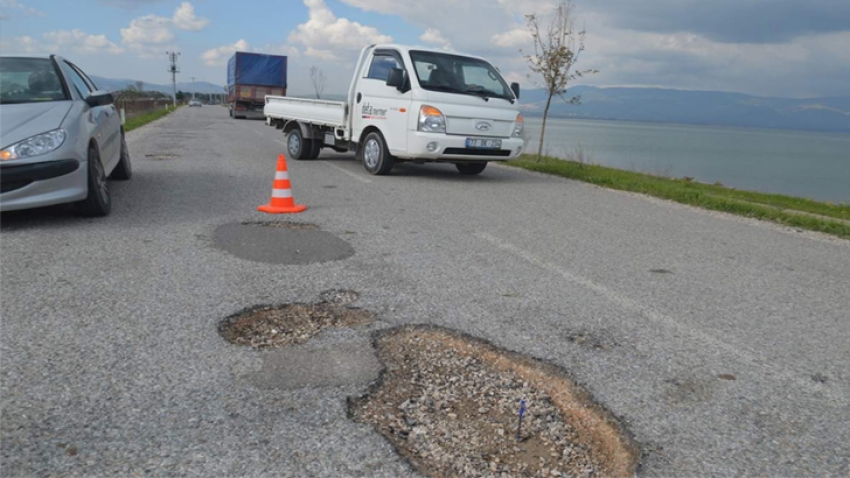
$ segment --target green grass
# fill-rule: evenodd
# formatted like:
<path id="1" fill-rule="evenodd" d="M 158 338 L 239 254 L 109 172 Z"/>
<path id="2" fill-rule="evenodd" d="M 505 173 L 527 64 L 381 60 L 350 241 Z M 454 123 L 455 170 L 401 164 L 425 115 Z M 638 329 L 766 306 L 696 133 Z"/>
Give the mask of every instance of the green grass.
<path id="1" fill-rule="evenodd" d="M 170 106 L 168 110 L 162 108 L 134 117 L 126 119 L 124 126 L 124 131 L 131 131 L 162 117 L 174 111 L 176 109 Z"/>
<path id="2" fill-rule="evenodd" d="M 825 203 L 802 198 L 737 190 L 718 185 L 698 183 L 687 179 L 678 179 L 628 171 L 575 161 L 544 157 L 538 164 L 533 156 L 526 155 L 507 164 L 512 166 L 574 179 L 613 189 L 635 192 L 712 210 L 725 212 L 772 222 L 788 226 L 830 234 L 850 240 L 850 205 Z"/>

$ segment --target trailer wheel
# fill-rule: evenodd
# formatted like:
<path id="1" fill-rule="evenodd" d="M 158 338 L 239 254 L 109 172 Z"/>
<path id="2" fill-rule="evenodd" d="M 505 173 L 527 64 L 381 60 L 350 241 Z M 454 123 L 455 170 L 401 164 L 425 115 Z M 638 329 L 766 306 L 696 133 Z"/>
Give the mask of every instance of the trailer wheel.
<path id="1" fill-rule="evenodd" d="M 388 175 L 394 165 L 394 159 L 390 154 L 383 137 L 379 132 L 373 131 L 367 135 L 360 148 L 359 155 L 363 163 L 365 169 L 372 175 Z"/>
<path id="2" fill-rule="evenodd" d="M 288 133 L 286 143 L 289 157 L 296 160 L 301 160 L 310 159 L 310 154 L 312 151 L 312 141 L 303 138 L 300 128 L 296 127 Z"/>

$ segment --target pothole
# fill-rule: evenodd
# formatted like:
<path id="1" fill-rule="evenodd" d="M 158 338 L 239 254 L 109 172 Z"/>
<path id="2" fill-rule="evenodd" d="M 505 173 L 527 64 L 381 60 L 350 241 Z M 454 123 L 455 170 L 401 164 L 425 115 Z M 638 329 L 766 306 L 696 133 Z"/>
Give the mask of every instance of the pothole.
<path id="1" fill-rule="evenodd" d="M 216 229 L 214 236 L 214 245 L 240 258 L 257 262 L 264 262 L 274 264 L 301 265 L 346 259 L 354 254 L 354 249 L 349 243 L 328 232 L 322 231 L 318 226 L 311 224 L 280 221 L 270 221 L 266 222 L 246 222 L 224 224 Z"/>
<path id="2" fill-rule="evenodd" d="M 379 359 L 385 368 L 381 381 L 372 386 L 366 395 L 349 399 L 349 415 L 357 422 L 369 424 L 390 441 L 418 472 L 430 477 L 481 476 L 634 476 L 639 456 L 638 449 L 611 414 L 590 401 L 588 394 L 571 381 L 559 368 L 524 356 L 499 349 L 482 341 L 434 327 L 404 327 L 380 334 L 375 342 Z M 517 439 L 520 401 L 525 399 L 526 411 Z"/>
<path id="3" fill-rule="evenodd" d="M 172 159 L 178 157 L 178 155 L 174 154 L 146 154 L 145 157 L 152 160 L 165 160 Z"/>
<path id="4" fill-rule="evenodd" d="M 233 344 L 250 346 L 259 349 L 300 344 L 319 334 L 322 330 L 333 327 L 353 327 L 371 322 L 374 318 L 373 314 L 367 310 L 331 303 L 323 302 L 315 304 L 303 304 L 297 303 L 272 306 L 267 305 L 254 307 L 225 318 L 219 325 L 219 332 L 225 340 Z"/>

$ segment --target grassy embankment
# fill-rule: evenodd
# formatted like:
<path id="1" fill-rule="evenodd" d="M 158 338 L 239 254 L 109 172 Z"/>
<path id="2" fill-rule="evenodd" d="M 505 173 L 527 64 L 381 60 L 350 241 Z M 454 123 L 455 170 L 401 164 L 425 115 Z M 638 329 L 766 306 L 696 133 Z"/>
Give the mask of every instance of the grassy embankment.
<path id="1" fill-rule="evenodd" d="M 141 115 L 126 119 L 124 127 L 125 132 L 138 128 L 164 116 L 176 110 L 174 107 L 169 107 L 169 109 L 161 108 Z M 181 107 L 183 105 L 178 105 L 177 108 Z"/>
<path id="2" fill-rule="evenodd" d="M 634 172 L 591 164 L 583 161 L 565 160 L 544 156 L 538 164 L 534 155 L 524 155 L 519 159 L 507 163 L 512 166 L 578 180 L 609 188 L 645 194 L 711 210 L 720 211 L 772 222 L 788 226 L 830 234 L 850 240 L 850 204 L 838 205 L 801 198 L 731 189 L 718 184 L 706 184 L 695 182 L 688 178 L 679 179 Z"/>

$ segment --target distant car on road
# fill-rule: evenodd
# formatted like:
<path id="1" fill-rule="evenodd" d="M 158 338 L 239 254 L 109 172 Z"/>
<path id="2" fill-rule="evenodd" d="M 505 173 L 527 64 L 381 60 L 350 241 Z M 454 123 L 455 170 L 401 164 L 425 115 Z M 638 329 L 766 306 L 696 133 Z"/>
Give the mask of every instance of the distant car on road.
<path id="1" fill-rule="evenodd" d="M 107 178 L 129 180 L 133 171 L 120 117 L 111 93 L 98 90 L 89 77 L 72 63 L 56 55 L 22 57 L 6 56 L 0 57 L 0 178 L 0 211 L 18 210 L 74 202 L 82 214 L 90 216 L 105 216 L 111 211 L 112 200 Z"/>
<path id="2" fill-rule="evenodd" d="M 191 107 L 198 106 L 196 107 L 201 107 L 202 105 L 201 101 L 196 99 L 193 99 L 189 101 L 188 105 Z"/>

